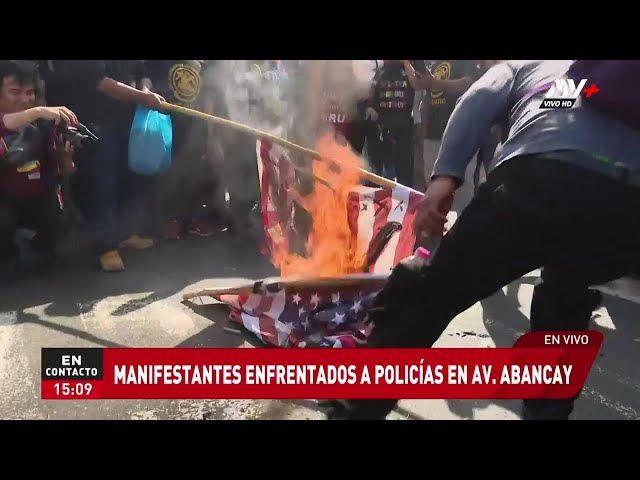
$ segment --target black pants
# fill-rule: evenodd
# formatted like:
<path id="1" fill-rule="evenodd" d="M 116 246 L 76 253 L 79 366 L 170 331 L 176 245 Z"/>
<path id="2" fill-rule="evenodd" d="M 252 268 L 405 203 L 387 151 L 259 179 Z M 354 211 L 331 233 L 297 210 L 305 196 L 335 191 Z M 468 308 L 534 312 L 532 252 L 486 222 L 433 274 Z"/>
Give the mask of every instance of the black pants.
<path id="1" fill-rule="evenodd" d="M 355 152 L 362 155 L 365 144 L 368 133 L 373 131 L 370 122 L 358 121 L 357 120 L 351 123 L 346 133 L 345 137 Z"/>
<path id="2" fill-rule="evenodd" d="M 155 198 L 157 226 L 163 227 L 167 220 L 174 218 L 184 221 L 205 215 L 203 205 L 207 205 L 208 211 L 214 209 L 222 209 L 224 205 L 224 192 L 219 192 L 219 172 L 215 170 L 219 163 L 219 159 L 211 158 L 206 153 L 207 124 L 203 122 L 187 122 L 185 123 L 174 123 L 174 135 L 172 164 L 169 170 L 157 176 L 155 180 L 156 184 Z"/>
<path id="3" fill-rule="evenodd" d="M 530 314 L 532 331 L 549 330 L 587 330 L 593 309 L 597 307 L 601 296 L 588 287 L 619 278 L 630 271 L 640 240 L 640 223 L 633 220 L 640 209 L 640 189 L 629 187 L 600 175 L 556 161 L 534 157 L 514 159 L 493 171 L 446 236 L 422 273 L 412 275 L 398 265 L 374 303 L 381 311 L 369 314 L 375 325 L 369 343 L 370 347 L 425 348 L 434 344 L 454 317 L 481 300 L 534 269 L 542 267 L 542 274 L 534 290 Z M 385 417 L 396 404 L 396 400 L 352 400 L 329 403 L 328 417 L 335 419 L 380 419 Z M 526 400 L 523 415 L 526 419 L 567 419 L 573 409 L 574 399 L 561 400 Z"/>
<path id="4" fill-rule="evenodd" d="M 241 229 L 250 218 L 251 213 L 255 204 L 260 201 L 260 187 L 258 175 L 258 169 L 255 138 L 244 134 L 238 134 L 234 141 L 224 145 L 224 156 L 220 170 L 220 176 L 221 184 L 229 194 L 229 211 L 231 224 Z"/>
<path id="5" fill-rule="evenodd" d="M 413 152 L 414 148 L 413 140 L 414 132 L 414 127 L 412 122 L 405 127 L 397 127 L 384 132 L 382 140 L 381 141 L 379 135 L 370 135 L 368 139 L 368 154 L 375 174 L 383 175 L 385 162 L 391 162 L 398 182 L 403 185 L 409 187 L 413 187 L 414 171 L 414 156 Z"/>
<path id="6" fill-rule="evenodd" d="M 17 254 L 17 247 L 15 243 L 15 235 L 17 228 L 22 227 L 35 230 L 36 234 L 32 240 L 32 245 L 35 251 L 42 254 L 55 255 L 57 243 L 63 231 L 62 218 L 62 213 L 56 192 L 49 192 L 30 199 L 15 199 L 0 195 L 0 260 L 6 260 Z"/>

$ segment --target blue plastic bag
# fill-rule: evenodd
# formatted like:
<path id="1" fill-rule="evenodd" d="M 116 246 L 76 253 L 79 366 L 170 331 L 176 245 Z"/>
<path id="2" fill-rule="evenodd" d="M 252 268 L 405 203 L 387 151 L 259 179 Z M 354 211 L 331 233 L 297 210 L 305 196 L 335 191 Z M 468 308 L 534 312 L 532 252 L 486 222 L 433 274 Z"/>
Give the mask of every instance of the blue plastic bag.
<path id="1" fill-rule="evenodd" d="M 130 132 L 128 152 L 129 156 L 128 161 L 130 170 L 139 175 L 151 176 L 161 173 L 170 167 L 172 160 L 172 124 L 170 115 L 138 106 L 136 110 Z"/>

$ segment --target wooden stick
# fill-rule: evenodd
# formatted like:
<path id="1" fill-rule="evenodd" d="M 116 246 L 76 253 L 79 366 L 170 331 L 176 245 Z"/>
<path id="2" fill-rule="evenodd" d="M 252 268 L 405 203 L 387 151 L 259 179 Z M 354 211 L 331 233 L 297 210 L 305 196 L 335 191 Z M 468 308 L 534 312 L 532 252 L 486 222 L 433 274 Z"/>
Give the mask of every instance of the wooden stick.
<path id="1" fill-rule="evenodd" d="M 324 286 L 347 287 L 365 284 L 369 285 L 379 283 L 381 288 L 388 278 L 390 272 L 386 273 L 376 274 L 367 273 L 361 274 L 350 274 L 334 277 L 324 277 L 290 278 L 284 279 L 277 277 L 249 283 L 232 287 L 212 288 L 202 289 L 198 291 L 183 294 L 183 300 L 189 300 L 203 296 L 208 296 L 213 297 L 223 295 L 236 295 L 249 294 L 255 291 L 263 292 L 280 290 L 284 288 L 321 288 Z"/>
<path id="2" fill-rule="evenodd" d="M 229 287 L 209 288 L 202 289 L 197 291 L 184 293 L 182 297 L 185 300 L 191 300 L 203 296 L 235 295 L 248 294 L 254 290 L 259 282 L 254 281 L 254 282 Z"/>
<path id="3" fill-rule="evenodd" d="M 244 132 L 259 138 L 268 140 L 283 147 L 320 159 L 326 160 L 339 165 L 343 163 L 337 160 L 328 158 L 324 158 L 316 151 L 304 147 L 279 137 L 260 130 L 255 129 L 246 125 L 199 111 L 167 102 L 162 102 L 163 108 L 168 111 L 179 113 L 198 118 L 213 123 Z M 396 188 L 401 187 L 419 193 L 421 193 L 404 186 L 396 182 L 377 175 L 362 168 L 356 167 L 363 178 L 375 184 L 384 188 Z"/>

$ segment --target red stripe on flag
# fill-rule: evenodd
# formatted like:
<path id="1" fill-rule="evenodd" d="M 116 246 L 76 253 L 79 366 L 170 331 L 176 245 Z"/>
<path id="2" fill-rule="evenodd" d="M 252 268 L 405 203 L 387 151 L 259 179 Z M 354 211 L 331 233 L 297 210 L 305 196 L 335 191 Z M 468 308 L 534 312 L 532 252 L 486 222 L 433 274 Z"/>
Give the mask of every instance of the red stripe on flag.
<path id="1" fill-rule="evenodd" d="M 279 346 L 278 333 L 275 324 L 276 320 L 268 316 L 260 314 L 259 318 L 259 322 L 260 334 L 262 338 L 263 342 L 267 343 L 272 345 Z"/>
<path id="2" fill-rule="evenodd" d="M 359 240 L 358 235 L 359 228 L 358 227 L 359 222 L 360 206 L 360 196 L 359 192 L 350 192 L 347 198 L 347 217 L 348 223 L 351 233 L 351 243 L 352 249 L 357 249 Z"/>
<path id="3" fill-rule="evenodd" d="M 399 238 L 394 257 L 394 267 L 402 260 L 413 253 L 413 251 L 415 244 L 415 234 L 413 228 L 413 221 L 415 217 L 415 208 L 418 202 L 422 199 L 422 195 L 415 193 L 411 193 L 409 199 L 409 204 L 405 213 L 403 220 L 402 230 L 399 233 Z"/>
<path id="4" fill-rule="evenodd" d="M 288 195 L 288 187 L 289 165 L 289 161 L 284 154 L 281 154 L 277 161 L 279 176 L 279 197 L 282 199 L 286 199 Z"/>
<path id="5" fill-rule="evenodd" d="M 380 231 L 387 223 L 389 214 L 392 206 L 392 192 L 388 189 L 382 189 L 375 192 L 374 197 L 374 201 L 372 207 L 374 208 L 375 216 L 371 240 L 373 240 Z M 368 271 L 373 272 L 375 267 L 375 262 Z"/>
<path id="6" fill-rule="evenodd" d="M 237 301 L 240 306 L 240 307 L 244 309 L 244 305 L 247 301 L 249 297 L 249 295 L 243 295 L 245 294 L 237 296 L 239 297 Z"/>
<path id="7" fill-rule="evenodd" d="M 240 324 L 241 325 L 243 325 L 242 316 L 242 310 L 239 310 L 235 308 L 231 308 L 229 318 L 233 321 Z"/>
<path id="8" fill-rule="evenodd" d="M 255 310 L 255 316 L 262 315 L 270 310 L 272 306 L 274 297 L 269 295 L 262 295 L 260 299 L 260 303 L 258 306 Z"/>
<path id="9" fill-rule="evenodd" d="M 270 181 L 271 167 L 269 157 L 271 148 L 271 144 L 262 140 L 260 143 L 260 162 L 262 163 L 261 194 L 261 212 L 265 237 L 269 251 L 273 253 L 274 246 L 269 231 L 269 207 L 268 196 Z"/>

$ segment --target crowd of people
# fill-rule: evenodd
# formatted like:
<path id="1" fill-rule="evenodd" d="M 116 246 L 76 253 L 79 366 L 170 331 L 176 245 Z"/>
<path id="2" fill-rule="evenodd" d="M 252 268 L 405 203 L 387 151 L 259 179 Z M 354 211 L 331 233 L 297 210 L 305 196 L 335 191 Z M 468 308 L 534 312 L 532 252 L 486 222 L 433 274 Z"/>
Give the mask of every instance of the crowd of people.
<path id="1" fill-rule="evenodd" d="M 178 239 L 185 234 L 207 236 L 223 225 L 242 236 L 245 231 L 243 221 L 247 219 L 257 196 L 258 184 L 238 180 L 237 175 L 224 174 L 228 167 L 222 160 L 221 144 L 246 159 L 240 163 L 256 165 L 254 148 L 247 141 L 227 132 L 216 132 L 206 124 L 181 115 L 172 117 L 172 164 L 169 170 L 153 177 L 135 175 L 128 166 L 128 145 L 132 123 L 137 105 L 160 111 L 165 101 L 223 115 L 220 99 L 207 75 L 207 60 L 97 60 L 93 61 L 65 60 L 0 61 L 0 135 L 3 141 L 0 176 L 0 272 L 15 272 L 25 268 L 48 268 L 56 264 L 58 247 L 68 230 L 79 225 L 89 225 L 100 269 L 109 272 L 123 271 L 125 266 L 119 251 L 124 248 L 143 249 L 152 247 L 159 238 Z M 26 265 L 15 238 L 18 227 L 34 230 L 35 235 L 29 242 L 37 260 Z M 32 127 L 35 132 L 46 132 L 50 140 L 26 134 Z M 231 194 L 230 211 L 221 208 L 227 192 Z M 64 139 L 71 131 L 76 141 L 74 145 Z M 15 152 L 24 150 L 29 149 L 18 159 Z"/>
<path id="2" fill-rule="evenodd" d="M 89 225 L 99 267 L 108 273 L 125 270 L 121 248 L 148 249 L 160 239 L 179 239 L 185 235 L 208 236 L 224 227 L 243 240 L 255 241 L 260 221 L 255 218 L 259 192 L 254 138 L 183 115 L 172 115 L 172 163 L 169 170 L 153 177 L 135 175 L 128 166 L 128 141 L 137 105 L 162 111 L 164 101 L 259 126 L 281 127 L 279 132 L 312 149 L 320 131 L 330 127 L 339 142 L 348 142 L 357 153 L 365 155 L 373 171 L 409 187 L 424 190 L 437 155 L 440 138 L 458 97 L 495 61 L 401 61 L 393 60 L 371 61 L 363 68 L 350 61 L 76 60 L 6 60 L 0 62 L 0 135 L 3 140 L 0 180 L 0 271 L 13 272 L 29 267 L 14 235 L 20 227 L 36 233 L 28 243 L 37 268 L 49 268 L 58 261 L 56 253 L 67 231 L 80 225 Z"/>
<path id="3" fill-rule="evenodd" d="M 366 158 L 372 172 L 426 193 L 416 213 L 414 231 L 419 239 L 442 235 L 456 191 L 465 180 L 467 168 L 475 158 L 475 195 L 424 267 L 414 270 L 400 262 L 375 300 L 369 316 L 374 325 L 368 344 L 374 347 L 430 347 L 456 315 L 526 273 L 541 267 L 541 278 L 535 288 L 531 308 L 531 330 L 585 330 L 602 296 L 590 288 L 637 270 L 639 227 L 630 220 L 640 207 L 640 117 L 636 98 L 615 97 L 616 92 L 629 92 L 623 83 L 640 74 L 640 61 L 374 60 L 367 75 L 351 61 L 67 60 L 1 61 L 0 66 L 0 273 L 16 271 L 25 260 L 15 238 L 19 226 L 35 232 L 29 243 L 40 267 L 54 265 L 64 233 L 77 222 L 91 225 L 99 267 L 107 272 L 124 271 L 121 248 L 150 249 L 159 238 L 178 239 L 187 234 L 206 236 L 223 226 L 248 241 L 259 195 L 255 138 L 185 116 L 173 115 L 173 160 L 170 170 L 153 177 L 136 176 L 128 167 L 128 142 L 136 105 L 161 111 L 166 101 L 257 126 L 266 125 L 296 143 L 312 149 L 319 134 L 327 130 Z M 352 419 L 385 418 L 396 400 L 343 400 L 327 402 L 329 418 Z M 541 108 L 541 98 L 557 80 L 591 78 L 590 96 L 577 98 L 570 108 Z M 568 419 L 574 399 L 525 401 L 522 417 L 534 419 Z M 300 208 L 294 216 L 302 236 L 310 223 Z M 314 186 L 301 173 L 298 187 L 303 196 Z M 592 99 L 597 77 L 605 94 Z M 308 161 L 292 155 L 292 162 Z"/>

